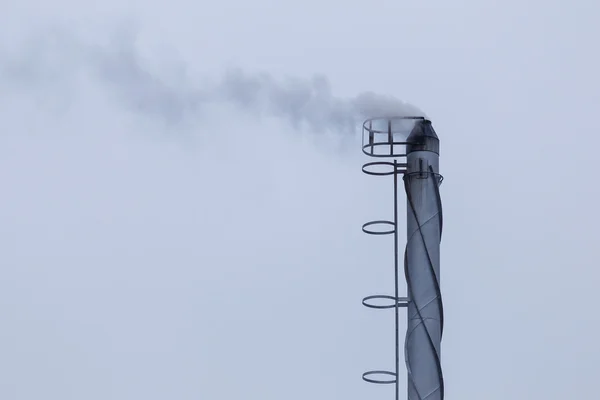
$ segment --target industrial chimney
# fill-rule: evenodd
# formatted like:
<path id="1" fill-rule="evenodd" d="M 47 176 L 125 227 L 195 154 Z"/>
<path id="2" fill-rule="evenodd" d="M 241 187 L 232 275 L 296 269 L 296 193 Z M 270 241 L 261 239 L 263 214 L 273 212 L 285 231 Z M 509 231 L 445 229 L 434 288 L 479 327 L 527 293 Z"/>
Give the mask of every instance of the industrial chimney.
<path id="1" fill-rule="evenodd" d="M 444 400 L 444 384 L 441 366 L 441 342 L 443 327 L 443 310 L 440 286 L 440 246 L 442 227 L 442 212 L 439 188 L 443 178 L 439 173 L 439 140 L 430 121 L 422 117 L 369 118 L 363 125 L 363 154 L 382 160 L 363 164 L 363 173 L 376 176 L 393 176 L 394 191 L 393 220 L 377 220 L 363 224 L 363 232 L 374 235 L 393 235 L 395 256 L 394 275 L 394 295 L 376 295 L 363 298 L 363 304 L 369 308 L 382 309 L 395 309 L 395 370 L 374 370 L 363 373 L 363 379 L 371 383 L 395 385 L 395 399 L 400 400 L 398 380 L 399 375 L 400 357 L 399 308 L 406 307 L 408 320 L 404 349 L 404 354 L 408 380 L 408 400 Z M 398 181 L 398 175 L 402 175 L 406 197 L 407 215 L 407 241 L 404 257 L 404 273 L 407 285 L 407 297 L 399 297 Z M 388 302 L 381 305 L 377 300 Z"/>

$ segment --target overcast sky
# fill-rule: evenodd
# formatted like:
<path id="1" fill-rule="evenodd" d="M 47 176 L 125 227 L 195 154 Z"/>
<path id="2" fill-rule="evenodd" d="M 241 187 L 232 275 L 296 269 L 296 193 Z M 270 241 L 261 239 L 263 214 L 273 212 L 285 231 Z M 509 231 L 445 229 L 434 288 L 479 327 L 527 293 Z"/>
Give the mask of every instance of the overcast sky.
<path id="1" fill-rule="evenodd" d="M 0 347 L 0 398 L 8 400 L 255 399 L 393 399 L 393 387 L 366 384 L 359 378 L 366 369 L 393 369 L 393 312 L 365 309 L 360 302 L 365 295 L 393 292 L 392 243 L 387 237 L 369 237 L 359 230 L 364 221 L 392 217 L 390 185 L 383 179 L 363 176 L 355 116 L 384 104 L 423 110 L 432 120 L 441 140 L 442 193 L 445 219 L 442 247 L 442 289 L 446 315 L 442 347 L 447 400 L 596 399 L 600 366 L 597 252 L 600 196 L 596 181 L 598 130 L 595 120 L 600 107 L 599 5 L 593 0 L 484 2 L 480 1 L 325 1 L 223 0 L 218 2 L 142 1 L 3 0 L 0 9 Z M 298 100 L 312 93 L 310 106 L 300 110 Z"/>

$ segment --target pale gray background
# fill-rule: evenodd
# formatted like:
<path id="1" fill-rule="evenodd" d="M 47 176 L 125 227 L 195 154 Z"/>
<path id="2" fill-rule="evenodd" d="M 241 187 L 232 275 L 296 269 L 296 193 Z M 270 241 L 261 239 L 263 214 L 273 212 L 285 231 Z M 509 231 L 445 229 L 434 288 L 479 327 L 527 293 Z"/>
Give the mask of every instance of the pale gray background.
<path id="1" fill-rule="evenodd" d="M 361 234 L 361 222 L 391 216 L 389 185 L 359 173 L 363 159 L 351 133 L 342 142 L 308 126 L 293 128 L 294 119 L 267 112 L 261 117 L 229 100 L 195 103 L 192 88 L 217 82 L 227 68 L 309 79 L 316 73 L 328 76 L 334 94 L 343 100 L 367 90 L 396 96 L 419 106 L 432 118 L 442 141 L 444 224 L 442 278 L 446 315 L 443 354 L 447 399 L 597 399 L 600 317 L 597 311 L 598 262 L 597 114 L 600 104 L 597 1 L 297 1 L 78 1 L 2 0 L 0 9 L 0 396 L 3 400 L 182 399 L 392 399 L 392 387 L 370 386 L 359 379 L 363 370 L 393 368 L 392 314 L 364 309 L 359 302 L 364 295 L 391 291 L 391 241 Z"/>

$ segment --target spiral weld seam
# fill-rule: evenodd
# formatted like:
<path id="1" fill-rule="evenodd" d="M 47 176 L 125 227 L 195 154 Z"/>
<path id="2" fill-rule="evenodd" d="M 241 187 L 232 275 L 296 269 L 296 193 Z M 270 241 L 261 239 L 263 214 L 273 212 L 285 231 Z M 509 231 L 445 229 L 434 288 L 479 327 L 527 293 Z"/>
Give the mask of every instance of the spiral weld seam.
<path id="1" fill-rule="evenodd" d="M 394 234 L 395 246 L 395 276 L 394 285 L 395 295 L 373 295 L 365 297 L 362 301 L 363 305 L 369 308 L 376 309 L 395 309 L 395 371 L 375 370 L 365 372 L 362 376 L 363 380 L 369 383 L 380 384 L 395 384 L 396 400 L 399 400 L 399 388 L 398 383 L 399 361 L 399 307 L 408 307 L 408 297 L 398 297 L 399 286 L 398 255 L 398 219 L 397 198 L 398 174 L 404 174 L 406 171 L 406 164 L 399 163 L 395 160 L 392 162 L 372 162 L 364 164 L 362 169 L 365 174 L 376 176 L 381 176 L 394 175 L 394 221 L 378 220 L 365 223 L 362 227 L 363 232 L 373 235 L 385 235 Z M 367 168 L 374 166 L 385 166 L 392 167 L 390 172 L 379 172 L 371 171 Z M 387 225 L 393 227 L 385 231 L 375 231 L 367 228 L 376 225 Z M 369 302 L 376 299 L 381 300 L 391 300 L 391 304 L 381 305 L 374 304 Z M 377 378 L 371 376 L 388 376 L 392 377 L 391 379 Z"/>
<path id="2" fill-rule="evenodd" d="M 422 395 L 418 390 L 412 377 L 411 366 L 411 361 L 408 356 L 408 351 L 406 351 L 409 339 L 414 330 L 407 332 L 405 343 L 405 361 L 409 378 L 409 382 L 414 388 L 418 396 L 418 400 L 425 400 L 439 389 L 440 392 L 440 399 L 444 399 L 444 381 L 442 372 L 440 355 L 435 347 L 431 334 L 420 311 L 426 306 L 426 304 L 420 305 L 415 303 L 414 297 L 412 295 L 412 284 L 408 266 L 407 252 L 409 243 L 417 232 L 423 244 L 429 262 L 432 278 L 435 283 L 436 297 L 440 311 L 440 338 L 443 333 L 443 305 L 439 278 L 436 274 L 431 256 L 426 244 L 424 235 L 422 230 L 423 226 L 431 221 L 431 217 L 428 221 L 421 222 L 415 208 L 410 189 L 410 175 L 404 174 L 404 185 L 408 204 L 417 224 L 418 228 L 411 237 L 407 239 L 407 244 L 404 255 L 404 267 L 408 290 L 408 295 L 415 307 L 420 322 L 418 326 L 423 325 L 427 334 L 429 343 L 432 351 L 435 355 L 439 381 L 439 386 L 429 393 Z M 429 165 L 429 171 L 425 173 L 431 177 L 434 186 L 437 199 L 438 209 L 437 215 L 440 228 L 440 241 L 443 223 L 443 218 L 439 188 L 443 178 L 440 174 L 435 173 L 432 167 Z"/>

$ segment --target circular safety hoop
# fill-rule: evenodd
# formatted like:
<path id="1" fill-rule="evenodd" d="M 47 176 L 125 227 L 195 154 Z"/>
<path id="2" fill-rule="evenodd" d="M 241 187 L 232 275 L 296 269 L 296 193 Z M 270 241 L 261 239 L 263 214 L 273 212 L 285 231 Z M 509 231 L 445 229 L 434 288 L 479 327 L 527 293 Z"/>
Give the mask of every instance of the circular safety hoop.
<path id="1" fill-rule="evenodd" d="M 396 374 L 392 372 L 388 371 L 374 370 L 376 371 L 369 371 L 362 374 L 362 379 L 367 382 L 377 384 L 391 384 L 396 383 Z M 392 379 L 378 378 L 374 378 L 373 376 L 377 377 L 378 376 L 392 376 Z"/>
<path id="2" fill-rule="evenodd" d="M 362 170 L 365 174 L 376 176 L 383 176 L 392 175 L 395 173 L 405 173 L 407 164 L 405 163 L 397 163 L 381 161 L 376 162 L 370 162 L 363 165 Z M 385 166 L 385 170 L 378 171 L 375 167 L 380 167 Z"/>
<path id="3" fill-rule="evenodd" d="M 403 142 L 395 141 L 390 143 L 391 142 L 368 143 L 363 145 L 362 150 L 364 154 L 370 157 L 382 158 L 399 157 L 407 157 L 406 146 L 409 142 Z"/>
<path id="4" fill-rule="evenodd" d="M 418 120 L 424 120 L 423 116 L 399 116 L 395 117 L 381 117 L 368 119 L 363 123 L 362 144 L 362 150 L 365 155 L 372 157 L 405 157 L 407 152 L 407 138 Z"/>
<path id="5" fill-rule="evenodd" d="M 382 235 L 393 234 L 395 231 L 395 223 L 391 221 L 381 220 L 376 220 L 378 221 L 373 221 L 365 223 L 362 227 L 362 231 L 368 234 L 375 235 Z M 393 227 L 387 230 L 377 230 L 367 229 L 368 227 L 375 226 L 383 226 L 385 225 Z"/>
<path id="6" fill-rule="evenodd" d="M 377 117 L 366 119 L 363 123 L 363 128 L 369 132 L 386 134 L 390 132 L 395 133 L 409 132 L 413 127 L 415 122 L 419 120 L 425 120 L 425 117 L 421 116 L 412 116 L 409 115 L 405 116 L 383 117 Z"/>
<path id="7" fill-rule="evenodd" d="M 369 308 L 378 309 L 386 309 L 395 308 L 397 303 L 399 307 L 407 307 L 408 303 L 408 297 L 401 297 L 395 298 L 394 296 L 386 295 L 371 295 L 373 296 L 368 296 L 363 299 L 362 302 L 363 305 Z M 374 300 L 386 300 L 388 304 L 376 304 Z"/>

